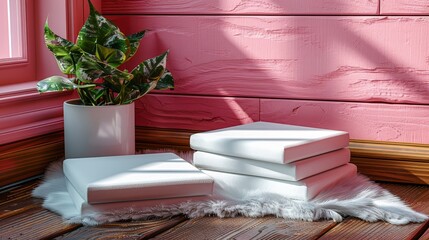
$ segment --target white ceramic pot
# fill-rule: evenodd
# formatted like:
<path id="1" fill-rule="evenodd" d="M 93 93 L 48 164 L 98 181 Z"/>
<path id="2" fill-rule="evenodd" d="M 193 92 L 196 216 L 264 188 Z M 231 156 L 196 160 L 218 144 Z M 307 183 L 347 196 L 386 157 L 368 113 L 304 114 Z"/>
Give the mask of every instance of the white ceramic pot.
<path id="1" fill-rule="evenodd" d="M 126 155 L 135 154 L 135 110 L 134 103 L 125 105 L 95 106 L 88 106 L 82 105 L 79 99 L 75 99 L 64 102 L 64 130 L 65 152 L 65 158 L 71 158 L 90 157 L 103 156 Z"/>

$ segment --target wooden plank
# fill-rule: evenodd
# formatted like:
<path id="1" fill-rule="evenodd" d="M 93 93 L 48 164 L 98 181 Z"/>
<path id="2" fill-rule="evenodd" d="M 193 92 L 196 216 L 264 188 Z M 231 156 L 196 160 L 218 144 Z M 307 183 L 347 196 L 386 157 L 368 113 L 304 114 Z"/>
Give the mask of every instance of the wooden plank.
<path id="1" fill-rule="evenodd" d="M 388 224 L 383 222 L 370 223 L 350 218 L 345 221 L 340 223 L 324 235 L 319 239 L 327 239 L 331 240 L 342 239 L 358 239 L 362 240 L 383 239 L 401 240 L 408 239 L 412 239 L 425 225 L 425 223 L 419 224 L 410 224 L 401 226 Z M 428 214 L 429 210 L 429 188 L 428 186 L 406 185 L 382 184 L 381 186 L 385 188 L 401 198 L 416 210 Z"/>
<path id="2" fill-rule="evenodd" d="M 144 221 L 124 222 L 112 223 L 99 226 L 95 226 L 89 227 L 85 226 L 77 229 L 62 236 L 55 239 L 148 239 L 186 220 L 183 216 L 180 216 L 167 219 L 149 220 Z"/>
<path id="3" fill-rule="evenodd" d="M 429 145 L 425 144 L 404 143 L 396 142 L 388 142 L 360 140 L 354 140 L 350 143 L 350 147 L 353 156 L 358 157 L 367 158 L 390 159 L 400 161 L 408 161 L 425 162 L 425 163 L 429 162 Z"/>
<path id="4" fill-rule="evenodd" d="M 374 180 L 377 180 L 393 182 L 411 183 L 418 184 L 429 184 L 429 162 L 400 161 L 392 160 L 373 159 L 365 158 L 352 157 L 351 162 L 355 164 L 358 168 L 359 172 L 369 177 Z"/>
<path id="5" fill-rule="evenodd" d="M 56 132 L 16 142 L 0 146 L 0 187 L 31 177 L 43 174 L 47 166 L 51 161 L 61 159 L 64 155 L 64 151 L 63 132 Z"/>
<path id="6" fill-rule="evenodd" d="M 13 187 L 7 189 L 0 193 L 0 219 L 3 219 L 23 213 L 31 209 L 38 208 L 41 204 L 41 199 L 32 198 L 31 193 L 33 189 L 37 186 L 39 181 L 31 181 L 33 182 L 22 184 L 16 185 Z"/>
<path id="7" fill-rule="evenodd" d="M 330 221 L 312 222 L 292 221 L 279 218 L 270 217 L 256 218 L 245 218 L 243 217 L 229 218 L 206 217 L 202 218 L 192 219 L 181 224 L 154 238 L 166 240 L 171 239 L 225 239 L 281 239 L 315 239 L 319 236 L 327 231 L 336 224 Z"/>
<path id="8" fill-rule="evenodd" d="M 237 98 L 215 97 L 187 96 L 176 96 L 156 94 L 146 96 L 136 104 L 136 125 L 152 127 L 203 130 L 213 129 L 253 122 L 259 120 L 259 99 Z"/>
<path id="9" fill-rule="evenodd" d="M 189 144 L 190 135 L 197 131 L 184 130 L 176 129 L 165 129 L 137 126 L 135 134 L 136 140 L 136 151 L 142 151 L 146 149 L 159 149 L 172 148 L 177 149 L 183 151 L 190 151 L 190 142 Z"/>
<path id="10" fill-rule="evenodd" d="M 0 193 L 0 239 L 49 239 L 75 229 L 80 226 L 75 224 L 72 225 L 64 224 L 61 217 L 51 212 L 41 208 L 42 200 L 30 197 L 32 190 L 39 184 L 38 180 L 30 182 L 16 185 Z"/>
<path id="11" fill-rule="evenodd" d="M 418 239 L 420 240 L 425 240 L 429 239 L 429 229 L 427 229 L 423 235 Z"/>
<path id="12" fill-rule="evenodd" d="M 17 216 L 21 214 L 25 215 L 29 210 L 38 209 L 39 209 L 42 202 L 40 199 L 30 198 L 20 198 L 16 200 L 8 201 L 8 203 L 9 204 L 0 206 L 0 219 L 5 219 L 10 217 Z"/>
<path id="13" fill-rule="evenodd" d="M 275 0 L 263 2 L 232 0 L 207 1 L 201 0 L 190 1 L 182 0 L 149 1 L 135 0 L 103 0 L 102 11 L 105 14 L 249 14 L 272 15 L 297 14 L 330 14 L 334 15 L 349 14 L 377 14 L 378 8 L 378 1 L 371 0 L 353 1 L 321 0 Z"/>
<path id="14" fill-rule="evenodd" d="M 429 135 L 425 133 L 429 132 L 429 106 L 417 105 L 388 104 L 368 103 L 334 102 L 267 99 L 261 99 L 261 113 L 260 117 L 261 121 L 268 121 L 332 129 L 343 130 L 349 132 L 352 139 L 359 139 L 384 141 L 418 143 L 425 144 L 429 143 Z"/>
<path id="15" fill-rule="evenodd" d="M 134 59 L 126 66 L 131 69 L 143 59 L 159 54 L 170 48 L 168 67 L 176 78 L 176 89 L 168 94 L 184 94 L 222 96 L 278 98 L 370 102 L 413 103 L 429 103 L 429 66 L 427 62 L 429 54 L 428 34 L 429 36 L 429 17 L 424 17 L 310 16 L 225 16 L 221 18 L 217 16 L 159 16 L 115 15 L 109 17 L 127 34 L 144 29 L 151 29 L 142 42 L 142 47 Z"/>
<path id="16" fill-rule="evenodd" d="M 0 220 L 0 239 L 52 239 L 52 238 L 73 230 L 81 226 L 74 224 L 65 224 L 61 217 L 49 211 L 43 209 L 39 207 L 29 209 L 23 213 Z"/>
<path id="17" fill-rule="evenodd" d="M 385 15 L 425 15 L 429 14 L 429 6 L 427 0 L 380 0 L 380 14 Z"/>

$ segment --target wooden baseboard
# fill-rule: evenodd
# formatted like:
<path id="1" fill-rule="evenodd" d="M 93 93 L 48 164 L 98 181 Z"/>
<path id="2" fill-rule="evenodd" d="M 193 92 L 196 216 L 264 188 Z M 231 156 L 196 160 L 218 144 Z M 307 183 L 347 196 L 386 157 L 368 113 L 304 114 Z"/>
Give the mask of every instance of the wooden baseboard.
<path id="1" fill-rule="evenodd" d="M 429 145 L 355 140 L 351 140 L 350 147 L 352 155 L 351 162 L 357 165 L 360 172 L 374 180 L 396 182 L 419 184 L 429 184 Z M 50 162 L 64 157 L 64 147 L 63 132 L 55 132 L 48 134 L 0 146 L 0 187 L 5 186 L 24 179 L 43 174 Z M 140 127 L 136 127 L 136 150 L 149 149 L 173 148 L 181 150 L 190 150 L 189 143 L 190 135 L 198 131 L 189 130 L 167 129 Z"/>
<path id="2" fill-rule="evenodd" d="M 60 131 L 11 143 L 2 145 L 0 147 L 0 187 L 1 187 L 35 176 L 45 173 L 46 168 L 51 161 L 61 159 L 64 154 L 64 147 L 63 132 Z"/>
<path id="3" fill-rule="evenodd" d="M 357 140 L 351 140 L 350 145 L 352 156 L 351 161 L 358 166 L 359 171 L 374 180 L 409 183 L 420 184 L 429 184 L 429 145 L 419 144 L 371 141 Z"/>

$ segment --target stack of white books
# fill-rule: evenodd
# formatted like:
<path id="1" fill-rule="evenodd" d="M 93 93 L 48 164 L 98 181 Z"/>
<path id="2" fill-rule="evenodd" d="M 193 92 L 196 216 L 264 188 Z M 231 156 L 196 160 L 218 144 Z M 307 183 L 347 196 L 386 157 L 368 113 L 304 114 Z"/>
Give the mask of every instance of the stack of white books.
<path id="1" fill-rule="evenodd" d="M 256 194 L 274 194 L 289 198 L 303 200 L 309 200 L 322 191 L 333 186 L 341 181 L 356 175 L 356 166 L 350 163 L 350 152 L 348 148 L 349 136 L 347 132 L 290 125 L 265 122 L 256 122 L 192 135 L 190 141 L 191 148 L 195 150 L 193 161 L 194 165 L 215 180 L 214 194 L 234 199 L 238 199 Z"/>
<path id="2" fill-rule="evenodd" d="M 67 189 L 77 209 L 82 214 L 96 212 L 114 211 L 115 209 L 153 207 L 159 205 L 166 205 L 189 201 L 198 201 L 206 199 L 212 194 L 213 186 L 213 179 L 188 162 L 173 153 L 159 153 L 155 154 L 130 155 L 122 156 L 98 157 L 65 159 L 63 169 L 66 180 Z"/>

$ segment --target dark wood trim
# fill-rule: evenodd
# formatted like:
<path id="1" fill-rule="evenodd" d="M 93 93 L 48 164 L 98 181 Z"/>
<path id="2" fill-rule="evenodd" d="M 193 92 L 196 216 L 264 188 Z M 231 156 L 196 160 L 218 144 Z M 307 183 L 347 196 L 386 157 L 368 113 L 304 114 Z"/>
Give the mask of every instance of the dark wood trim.
<path id="1" fill-rule="evenodd" d="M 352 155 L 351 162 L 357 165 L 360 172 L 375 180 L 419 184 L 429 184 L 429 145 L 419 144 L 360 140 L 350 140 L 350 147 Z M 193 130 L 162 129 L 158 128 L 136 127 L 136 135 L 137 149 L 150 148 L 160 148 L 173 147 L 183 149 L 189 149 L 189 141 L 190 135 L 197 132 Z"/>
<path id="2" fill-rule="evenodd" d="M 429 163 L 429 145 L 423 144 L 406 143 L 392 142 L 372 141 L 364 140 L 351 140 L 350 147 L 354 156 L 358 157 L 369 158 L 388 159 L 400 161 L 409 161 L 418 162 Z"/>
<path id="3" fill-rule="evenodd" d="M 31 177 L 43 174 L 45 172 L 46 168 L 51 161 L 61 159 L 64 154 L 64 147 L 63 132 L 60 131 L 11 143 L 2 145 L 0 145 L 0 187 L 2 187 Z"/>
<path id="4" fill-rule="evenodd" d="M 429 145 L 405 143 L 382 142 L 358 140 L 351 140 L 350 147 L 352 154 L 351 162 L 358 166 L 359 171 L 374 180 L 396 182 L 419 184 L 429 184 Z M 6 144 L 0 146 L 0 187 L 2 187 L 24 179 L 43 174 L 50 162 L 64 157 L 64 149 L 63 132 L 59 131 L 41 136 Z M 190 135 L 199 131 L 189 130 L 167 129 L 143 127 L 136 127 L 136 150 L 174 148 L 180 150 L 190 150 L 189 142 Z"/>
<path id="5" fill-rule="evenodd" d="M 429 145 L 419 144 L 405 143 L 357 140 L 351 140 L 350 145 L 352 156 L 351 161 L 358 166 L 359 171 L 375 180 L 395 182 L 399 182 L 419 184 L 429 184 Z"/>

